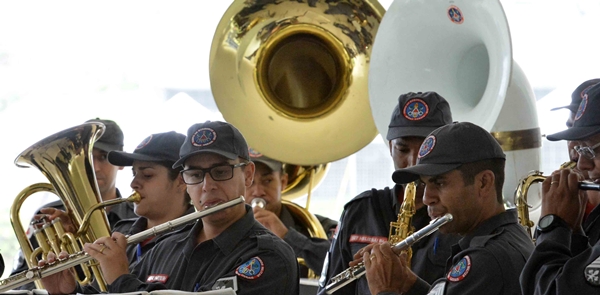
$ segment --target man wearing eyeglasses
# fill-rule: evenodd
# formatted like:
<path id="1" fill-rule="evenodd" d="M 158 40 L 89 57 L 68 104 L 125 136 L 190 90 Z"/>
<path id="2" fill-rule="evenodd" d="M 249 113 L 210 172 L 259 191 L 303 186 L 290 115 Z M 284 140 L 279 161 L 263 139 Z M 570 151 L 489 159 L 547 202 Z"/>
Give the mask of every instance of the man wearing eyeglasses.
<path id="1" fill-rule="evenodd" d="M 579 183 L 584 177 L 575 171 L 568 169 L 554 171 L 542 184 L 542 208 L 540 221 L 538 221 L 536 246 L 521 275 L 520 280 L 523 294 L 600 294 L 600 243 L 597 239 L 600 229 L 600 206 L 596 206 L 588 218 L 587 226 L 584 231 L 582 221 L 587 201 L 586 195 L 579 187 Z M 600 183 L 600 158 L 597 154 L 600 144 L 600 83 L 590 87 L 584 96 L 573 119 L 573 127 L 547 137 L 550 141 L 566 140 L 574 142 L 574 150 L 578 153 L 577 169 L 586 174 L 595 183 Z M 591 243 L 595 235 L 596 241 Z"/>
<path id="2" fill-rule="evenodd" d="M 117 293 L 171 289 L 196 292 L 222 289 L 230 287 L 238 294 L 299 294 L 299 279 L 296 258 L 291 247 L 256 221 L 250 206 L 241 203 L 202 218 L 193 225 L 164 238 L 135 265 L 129 275 L 125 251 L 127 240 L 121 233 L 115 233 L 110 237 L 100 238 L 92 244 L 85 244 L 85 251 L 99 261 L 110 292 Z M 196 210 L 201 211 L 230 201 L 246 194 L 246 190 L 252 183 L 255 167 L 249 160 L 248 147 L 243 135 L 233 126 L 226 122 L 207 122 L 190 126 L 185 141 L 180 150 L 180 158 L 172 167 L 183 167 L 182 176 Z M 76 286 L 74 281 L 59 280 L 44 280 L 50 294 L 72 293 Z M 56 257 L 48 257 L 50 262 Z M 103 251 L 107 248 L 115 251 Z"/>

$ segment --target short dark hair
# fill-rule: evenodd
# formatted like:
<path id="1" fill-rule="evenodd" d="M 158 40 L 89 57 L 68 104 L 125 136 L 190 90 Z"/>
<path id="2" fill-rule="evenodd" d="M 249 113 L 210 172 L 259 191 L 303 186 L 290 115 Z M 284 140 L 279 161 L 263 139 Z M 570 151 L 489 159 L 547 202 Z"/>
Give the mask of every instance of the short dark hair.
<path id="1" fill-rule="evenodd" d="M 173 164 L 173 162 L 172 162 L 165 161 L 157 163 L 167 168 L 168 172 L 168 176 L 171 181 L 172 181 L 176 180 L 179 176 L 181 171 L 183 170 L 183 166 L 180 166 L 176 168 L 172 168 Z M 188 207 L 192 206 L 191 198 L 189 194 L 186 189 L 184 192 L 184 202 Z"/>
<path id="2" fill-rule="evenodd" d="M 466 185 L 474 184 L 474 179 L 477 174 L 481 172 L 486 170 L 490 170 L 495 176 L 495 188 L 497 195 L 497 201 L 503 205 L 503 197 L 502 190 L 504 182 L 505 176 L 505 159 L 494 158 L 463 164 L 456 169 L 461 172 L 464 181 Z"/>

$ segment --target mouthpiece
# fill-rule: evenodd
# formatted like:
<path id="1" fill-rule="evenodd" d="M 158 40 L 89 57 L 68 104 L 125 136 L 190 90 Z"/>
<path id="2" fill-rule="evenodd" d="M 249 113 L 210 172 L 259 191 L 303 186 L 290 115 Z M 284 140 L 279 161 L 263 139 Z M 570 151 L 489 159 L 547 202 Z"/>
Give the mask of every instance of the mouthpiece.
<path id="1" fill-rule="evenodd" d="M 251 206 L 252 208 L 257 207 L 262 208 L 264 209 L 266 205 L 266 201 L 264 199 L 260 198 L 254 198 L 251 202 Z"/>

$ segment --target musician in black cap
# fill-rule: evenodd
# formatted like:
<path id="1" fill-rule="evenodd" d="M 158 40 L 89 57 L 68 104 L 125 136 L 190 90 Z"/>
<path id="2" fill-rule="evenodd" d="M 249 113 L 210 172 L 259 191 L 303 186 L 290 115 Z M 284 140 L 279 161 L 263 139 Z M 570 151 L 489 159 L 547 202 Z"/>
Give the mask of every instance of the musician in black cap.
<path id="1" fill-rule="evenodd" d="M 190 227 L 171 234 L 160 241 L 134 266 L 130 275 L 126 260 L 125 249 L 127 245 L 126 237 L 119 233 L 113 233 L 112 237 L 104 237 L 84 246 L 85 251 L 99 262 L 110 291 L 119 293 L 163 289 L 172 289 L 197 292 L 232 287 L 238 295 L 249 294 L 299 294 L 299 279 L 296 258 L 291 247 L 257 222 L 249 205 L 241 203 L 204 217 Z M 223 204 L 246 194 L 246 188 L 251 185 L 254 172 L 254 164 L 249 160 L 248 147 L 244 138 L 237 128 L 225 122 L 209 121 L 190 127 L 186 138 L 180 150 L 180 158 L 172 167 L 183 167 L 181 173 L 195 208 L 200 211 Z M 42 279 L 50 294 L 81 292 L 67 271 Z M 48 255 L 48 262 L 54 261 L 56 256 L 52 253 Z"/>
<path id="2" fill-rule="evenodd" d="M 579 189 L 579 181 L 586 178 L 574 170 L 562 169 L 553 172 L 542 184 L 542 206 L 541 217 L 538 223 L 536 246 L 521 275 L 521 285 L 523 294 L 600 294 L 600 241 L 598 241 L 600 217 L 598 218 L 600 206 L 596 206 L 583 225 L 582 221 L 587 201 L 586 194 Z M 567 130 L 547 136 L 549 141 L 566 140 L 575 142 L 574 150 L 578 153 L 577 169 L 583 173 L 594 183 L 600 183 L 600 157 L 596 156 L 600 140 L 600 84 L 595 84 L 585 93 L 573 119 L 573 126 Z"/>
<path id="3" fill-rule="evenodd" d="M 255 219 L 285 241 L 291 246 L 298 257 L 304 259 L 306 266 L 301 265 L 301 277 L 308 277 L 308 269 L 313 270 L 317 275 L 321 273 L 326 253 L 330 246 L 330 241 L 337 225 L 336 221 L 319 215 L 315 215 L 328 237 L 323 238 L 317 237 L 311 237 L 308 230 L 299 217 L 291 213 L 289 209 L 282 204 L 282 192 L 288 184 L 288 175 L 283 169 L 283 163 L 268 157 L 250 147 L 249 152 L 250 158 L 255 164 L 256 168 L 252 185 L 247 190 L 246 203 L 250 204 L 259 199 L 264 201 L 264 208 L 255 205 L 253 209 Z"/>
<path id="4" fill-rule="evenodd" d="M 452 254 L 446 265 L 446 274 L 440 278 L 431 286 L 415 274 L 407 267 L 404 255 L 399 257 L 393 253 L 389 243 L 384 243 L 373 246 L 370 252 L 364 252 L 362 259 L 365 264 L 367 281 L 373 294 L 495 294 L 515 295 L 521 294 L 518 277 L 533 248 L 533 244 L 529 236 L 518 222 L 517 212 L 513 209 L 505 210 L 502 197 L 502 189 L 504 178 L 505 155 L 500 146 L 491 134 L 479 126 L 466 122 L 448 124 L 433 131 L 424 141 L 419 150 L 417 165 L 395 171 L 392 179 L 397 183 L 407 183 L 420 179 L 425 185 L 423 201 L 427 206 L 429 215 L 434 219 L 449 213 L 453 215 L 453 220 L 439 229 L 443 233 L 456 233 L 461 235 L 462 239 L 452 247 Z"/>
<path id="5" fill-rule="evenodd" d="M 124 135 L 120 127 L 115 121 L 104 119 L 96 118 L 85 121 L 87 123 L 92 122 L 96 122 L 104 124 L 105 128 L 103 135 L 94 143 L 92 151 L 92 159 L 96 179 L 102 201 L 106 201 L 121 198 L 121 194 L 116 185 L 117 172 L 123 169 L 123 167 L 111 165 L 108 161 L 107 155 L 111 150 L 122 151 L 124 143 Z M 133 204 L 125 202 L 110 206 L 105 209 L 110 226 L 113 227 L 119 220 L 124 219 L 137 218 L 138 216 L 134 213 Z M 59 200 L 44 205 L 35 215 L 46 214 L 61 214 L 58 210 L 63 211 L 65 210 L 64 204 Z M 20 250 L 17 266 L 12 270 L 12 275 L 22 272 L 29 268 Z M 27 231 L 31 245 L 34 249 L 38 247 L 38 243 L 33 234 L 31 228 Z M 30 290 L 36 287 L 32 283 L 19 288 L 23 290 Z M 36 223 L 36 218 L 31 221 Z"/>
<path id="6" fill-rule="evenodd" d="M 330 279 L 345 270 L 356 254 L 360 255 L 360 250 L 369 244 L 388 240 L 390 229 L 390 222 L 396 222 L 404 199 L 404 186 L 397 185 L 392 188 L 374 189 L 362 193 L 346 204 L 340 220 L 337 232 L 327 257 L 320 282 L 319 294 L 323 294 Z M 442 96 L 434 92 L 415 93 L 411 92 L 400 96 L 392 114 L 386 137 L 395 169 L 410 167 L 416 164 L 419 147 L 429 133 L 439 127 L 452 122 L 450 106 Z M 430 283 L 444 274 L 445 260 L 450 256 L 451 247 L 459 238 L 454 235 L 442 235 L 434 234 L 413 245 L 412 269 Z M 423 186 L 419 186 L 415 195 L 416 212 L 412 219 L 412 225 L 416 231 L 431 222 L 422 200 Z M 365 277 L 337 291 L 336 294 L 371 294 Z"/>
<path id="7" fill-rule="evenodd" d="M 140 195 L 141 200 L 134 205 L 134 209 L 139 218 L 124 219 L 117 222 L 111 231 L 132 235 L 182 216 L 195 212 L 181 175 L 181 168 L 172 168 L 173 164 L 179 159 L 179 150 L 185 139 L 185 135 L 172 131 L 150 135 L 141 142 L 132 153 L 121 151 L 111 151 L 108 155 L 108 161 L 115 166 L 131 166 L 133 175 L 130 187 Z M 140 260 L 144 254 L 150 250 L 156 243 L 159 237 L 169 232 L 151 236 L 139 243 L 127 245 L 127 255 L 131 264 Z"/>

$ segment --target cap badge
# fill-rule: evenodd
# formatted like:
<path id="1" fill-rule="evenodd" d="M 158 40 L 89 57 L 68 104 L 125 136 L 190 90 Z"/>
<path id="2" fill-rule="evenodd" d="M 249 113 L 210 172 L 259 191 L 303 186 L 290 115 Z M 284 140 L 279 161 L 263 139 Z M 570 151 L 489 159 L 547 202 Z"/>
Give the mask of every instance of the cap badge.
<path id="1" fill-rule="evenodd" d="M 403 110 L 403 114 L 406 119 L 413 121 L 420 120 L 426 117 L 429 111 L 428 105 L 421 99 L 410 99 L 405 105 Z"/>
<path id="2" fill-rule="evenodd" d="M 253 158 L 257 158 L 262 156 L 263 155 L 259 152 L 252 148 L 248 148 L 249 156 Z"/>
<path id="3" fill-rule="evenodd" d="M 584 274 L 586 281 L 592 285 L 596 286 L 600 286 L 600 257 L 598 257 L 584 269 Z"/>
<path id="4" fill-rule="evenodd" d="M 436 139 L 434 135 L 429 135 L 423 142 L 421 146 L 419 151 L 418 156 L 419 159 L 424 157 L 430 153 L 433 149 L 436 143 Z"/>
<path id="5" fill-rule="evenodd" d="M 588 101 L 588 97 L 587 92 L 583 97 L 581 102 L 579 106 L 576 114 L 574 118 L 575 121 L 580 119 L 583 115 L 585 112 L 587 105 Z"/>
<path id="6" fill-rule="evenodd" d="M 471 261 L 470 256 L 466 255 L 451 269 L 447 276 L 447 279 L 452 282 L 456 282 L 461 281 L 467 276 L 470 270 L 471 266 Z"/>
<path id="7" fill-rule="evenodd" d="M 448 16 L 452 22 L 456 23 L 457 24 L 461 24 L 465 21 L 464 20 L 461 10 L 456 6 L 453 5 L 448 8 Z"/>
<path id="8" fill-rule="evenodd" d="M 196 146 L 201 147 L 206 146 L 211 144 L 217 139 L 217 135 L 215 131 L 213 129 L 209 128 L 201 128 L 196 131 L 193 135 L 191 140 L 193 145 Z"/>
<path id="9" fill-rule="evenodd" d="M 149 136 L 142 141 L 136 148 L 137 149 L 135 150 L 140 149 L 148 145 L 150 142 L 153 136 L 154 135 L 151 135 Z"/>
<path id="10" fill-rule="evenodd" d="M 236 274 L 243 278 L 250 279 L 254 279 L 258 278 L 263 274 L 264 270 L 264 265 L 262 261 L 259 257 L 254 257 L 249 260 L 241 265 L 236 269 Z"/>
<path id="11" fill-rule="evenodd" d="M 587 87 L 583 90 L 581 91 L 580 96 L 582 98 L 588 93 L 589 89 L 596 85 L 597 84 L 592 84 L 594 85 L 591 85 Z"/>

